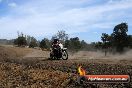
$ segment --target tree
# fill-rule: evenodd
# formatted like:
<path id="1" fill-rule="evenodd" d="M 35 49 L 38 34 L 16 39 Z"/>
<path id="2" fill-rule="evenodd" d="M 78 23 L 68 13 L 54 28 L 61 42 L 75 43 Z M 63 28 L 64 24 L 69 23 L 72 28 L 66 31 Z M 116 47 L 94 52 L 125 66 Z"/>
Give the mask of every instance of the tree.
<path id="1" fill-rule="evenodd" d="M 18 47 L 25 46 L 27 45 L 26 36 L 24 38 L 24 33 L 23 35 L 22 31 L 20 35 L 18 30 L 17 34 L 18 32 L 18 38 L 14 39 L 14 45 L 18 45 Z"/>
<path id="2" fill-rule="evenodd" d="M 30 41 L 29 46 L 31 48 L 37 47 L 38 46 L 38 42 L 37 41 L 34 37 L 30 37 Z"/>
<path id="3" fill-rule="evenodd" d="M 29 45 L 29 48 L 33 48 L 38 46 L 36 42 L 35 41 L 31 41 Z"/>
<path id="4" fill-rule="evenodd" d="M 123 23 L 116 25 L 114 28 L 113 32 L 111 36 L 112 38 L 112 46 L 115 47 L 117 52 L 123 52 L 124 48 L 127 47 L 128 47 L 128 37 L 127 33 L 128 31 L 128 27 L 127 23 Z"/>
<path id="5" fill-rule="evenodd" d="M 49 49 L 50 47 L 50 41 L 46 38 L 44 38 L 40 43 L 40 48 L 45 49 Z"/>
<path id="6" fill-rule="evenodd" d="M 88 44 L 83 40 L 79 43 L 81 43 L 81 49 L 86 50 L 88 49 Z"/>
<path id="7" fill-rule="evenodd" d="M 77 51 L 81 49 L 81 43 L 78 37 L 74 37 L 76 38 L 70 38 L 69 47 L 68 46 L 69 49 Z"/>
<path id="8" fill-rule="evenodd" d="M 30 44 L 31 40 L 31 36 L 27 35 L 26 38 L 28 47 Z"/>
<path id="9" fill-rule="evenodd" d="M 61 42 L 65 44 L 65 41 L 68 40 L 68 34 L 65 34 L 67 33 L 63 30 L 59 30 L 61 31 L 58 31 L 56 35 L 52 36 L 52 37 L 51 41 L 52 40 L 56 38 L 60 40 Z"/>
<path id="10" fill-rule="evenodd" d="M 64 46 L 65 47 L 69 48 L 70 46 L 70 40 L 66 40 Z"/>
<path id="11" fill-rule="evenodd" d="M 92 43 L 92 45 L 94 45 L 96 49 L 97 49 L 101 50 L 103 45 L 103 43 L 101 42 L 95 42 L 97 43 Z"/>
<path id="12" fill-rule="evenodd" d="M 27 44 L 30 48 L 33 48 L 39 46 L 39 43 L 36 38 L 33 37 L 29 35 L 26 36 Z"/>
<path id="13" fill-rule="evenodd" d="M 128 42 L 129 46 L 128 44 L 129 48 L 132 48 L 132 35 L 128 35 L 128 39 L 129 43 Z"/>
<path id="14" fill-rule="evenodd" d="M 76 51 L 81 50 L 88 50 L 90 45 L 87 44 L 84 40 L 80 41 L 81 40 L 77 37 L 73 37 L 75 38 L 70 38 L 70 40 L 66 40 L 65 42 L 65 46 L 63 46 L 68 48 L 68 50 Z"/>
<path id="15" fill-rule="evenodd" d="M 110 36 L 108 34 L 104 33 L 102 33 L 101 40 L 103 41 L 103 45 L 102 48 L 105 49 L 105 57 L 107 55 L 107 51 L 110 46 Z"/>
<path id="16" fill-rule="evenodd" d="M 22 36 L 18 37 L 18 38 L 14 40 L 14 44 L 20 46 L 26 46 L 27 44 L 26 38 Z"/>

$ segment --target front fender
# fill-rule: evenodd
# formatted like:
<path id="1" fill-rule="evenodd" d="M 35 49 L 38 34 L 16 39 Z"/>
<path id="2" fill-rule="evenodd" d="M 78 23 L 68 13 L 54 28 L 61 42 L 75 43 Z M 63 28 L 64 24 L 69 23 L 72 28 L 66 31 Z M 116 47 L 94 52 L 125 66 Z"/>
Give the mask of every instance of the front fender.
<path id="1" fill-rule="evenodd" d="M 62 50 L 67 50 L 67 48 L 63 48 Z"/>

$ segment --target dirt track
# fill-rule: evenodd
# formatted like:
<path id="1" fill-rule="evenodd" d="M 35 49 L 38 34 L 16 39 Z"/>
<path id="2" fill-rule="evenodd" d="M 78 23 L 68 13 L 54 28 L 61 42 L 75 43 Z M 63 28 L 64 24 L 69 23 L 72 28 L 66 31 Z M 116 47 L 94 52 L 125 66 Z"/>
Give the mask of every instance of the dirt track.
<path id="1" fill-rule="evenodd" d="M 123 65 L 132 64 L 132 57 L 131 53 L 132 51 L 128 52 L 123 55 L 113 55 L 109 54 L 106 56 L 104 56 L 104 53 L 100 52 L 83 51 L 81 51 L 79 52 L 78 52 L 74 54 L 69 53 L 69 60 L 75 61 L 86 62 L 84 61 L 99 63 L 106 64 L 104 63 L 109 64 L 121 64 Z M 23 59 L 34 59 L 34 58 L 39 60 L 42 61 L 47 60 L 49 57 L 49 51 L 35 50 L 31 51 L 33 52 L 26 54 L 27 55 L 23 56 Z"/>

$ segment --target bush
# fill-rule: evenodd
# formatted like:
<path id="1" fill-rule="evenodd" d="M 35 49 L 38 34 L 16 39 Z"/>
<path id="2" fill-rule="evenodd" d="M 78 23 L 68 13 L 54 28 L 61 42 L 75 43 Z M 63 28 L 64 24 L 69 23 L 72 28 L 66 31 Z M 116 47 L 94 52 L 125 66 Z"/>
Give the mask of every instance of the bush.
<path id="1" fill-rule="evenodd" d="M 27 44 L 26 38 L 22 36 L 19 36 L 18 38 L 14 40 L 14 44 L 20 46 L 26 46 Z"/>
<path id="2" fill-rule="evenodd" d="M 36 42 L 35 41 L 31 41 L 29 45 L 29 48 L 33 48 L 38 46 Z"/>

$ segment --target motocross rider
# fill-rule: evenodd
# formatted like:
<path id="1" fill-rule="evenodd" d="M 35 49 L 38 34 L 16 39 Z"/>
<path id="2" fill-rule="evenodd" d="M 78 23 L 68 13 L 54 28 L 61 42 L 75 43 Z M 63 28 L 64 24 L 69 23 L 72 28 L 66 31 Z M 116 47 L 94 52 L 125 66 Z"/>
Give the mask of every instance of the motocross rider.
<path id="1" fill-rule="evenodd" d="M 52 47 L 60 46 L 58 47 L 61 49 L 63 49 L 63 44 L 58 40 L 60 39 L 54 39 L 53 44 L 52 42 Z"/>
<path id="2" fill-rule="evenodd" d="M 51 59 L 55 59 L 56 58 L 56 59 L 60 59 L 61 57 L 62 59 L 67 60 L 68 59 L 68 54 L 66 52 L 65 48 L 63 47 L 63 45 L 59 39 L 55 39 L 53 40 L 51 48 L 50 48 L 50 57 L 51 57 Z M 63 56 L 63 54 L 65 55 L 66 58 L 62 57 Z M 65 52 L 65 54 L 63 52 Z M 66 54 L 66 55 L 65 54 Z"/>

